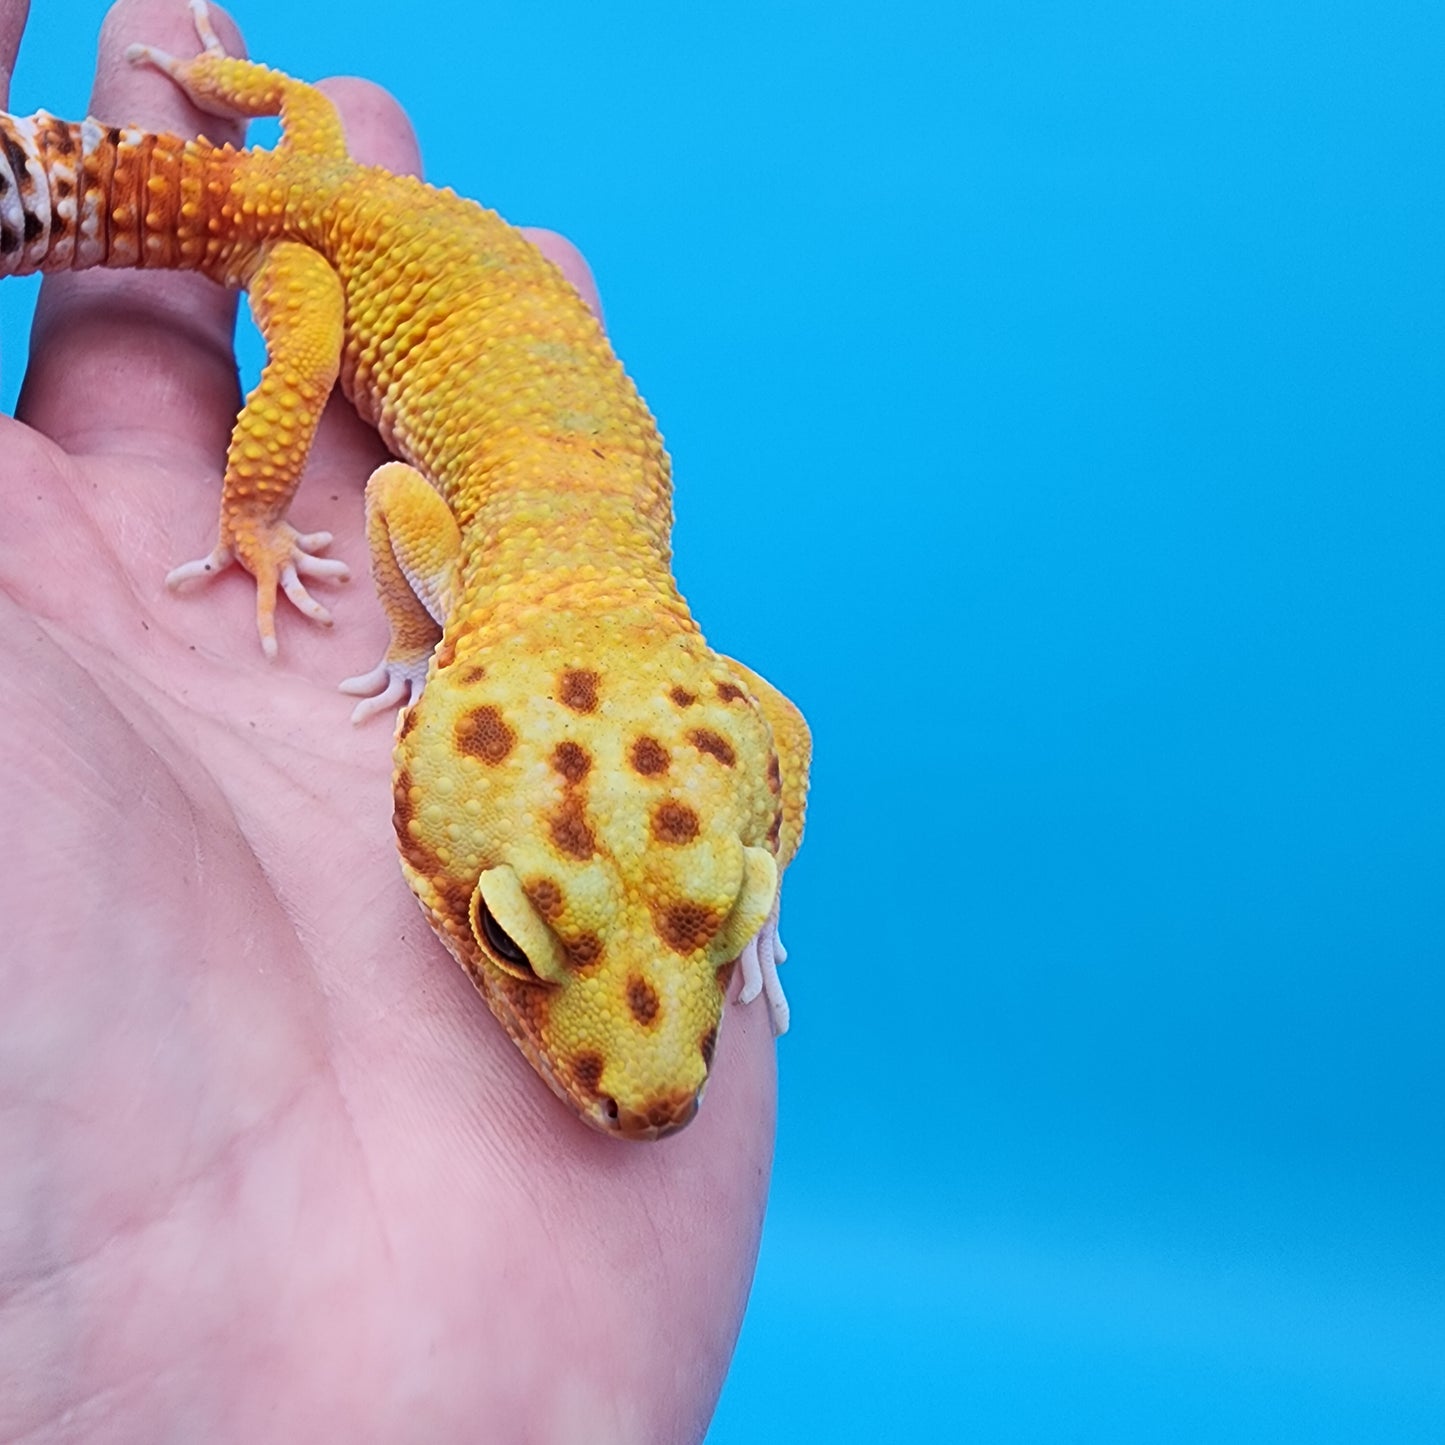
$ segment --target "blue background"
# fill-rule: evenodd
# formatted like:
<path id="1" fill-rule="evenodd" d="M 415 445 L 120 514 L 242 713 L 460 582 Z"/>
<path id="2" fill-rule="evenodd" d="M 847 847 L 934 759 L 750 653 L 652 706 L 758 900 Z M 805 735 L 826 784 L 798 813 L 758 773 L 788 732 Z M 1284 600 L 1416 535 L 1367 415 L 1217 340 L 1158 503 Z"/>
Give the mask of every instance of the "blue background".
<path id="1" fill-rule="evenodd" d="M 775 677 L 807 710 L 818 739 L 810 838 L 790 880 L 785 918 L 795 1030 L 781 1045 L 782 1109 L 774 1196 L 752 1307 L 710 1441 L 1400 1441 L 1445 1439 L 1445 1088 L 1441 1060 L 1445 791 L 1445 470 L 1442 11 L 1402 0 L 921 3 L 429 3 L 413 23 L 379 0 L 312 8 L 259 0 L 239 11 L 253 53 L 306 77 L 349 70 L 387 83 L 415 117 L 431 177 L 577 240 L 596 267 L 616 344 L 661 418 L 678 465 L 678 575 L 713 641 Z M 99 4 L 36 0 L 14 108 L 82 111 Z M 25 286 L 2 289 L 8 403 L 19 375 Z"/>

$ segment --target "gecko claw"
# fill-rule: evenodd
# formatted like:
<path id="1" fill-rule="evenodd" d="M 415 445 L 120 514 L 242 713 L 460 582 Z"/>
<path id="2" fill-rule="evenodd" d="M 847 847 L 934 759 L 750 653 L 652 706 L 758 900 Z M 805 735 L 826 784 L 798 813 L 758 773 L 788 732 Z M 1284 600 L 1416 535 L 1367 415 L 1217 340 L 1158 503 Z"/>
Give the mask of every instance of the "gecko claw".
<path id="1" fill-rule="evenodd" d="M 790 1024 L 790 1011 L 776 967 L 787 955 L 781 948 L 778 935 L 780 892 L 769 917 L 757 934 L 747 945 L 740 956 L 743 981 L 738 997 L 739 1002 L 745 1005 L 753 1002 L 761 993 L 765 996 L 774 1035 L 780 1036 L 787 1032 Z"/>
<path id="2" fill-rule="evenodd" d="M 235 553 L 228 544 L 220 544 L 207 556 L 176 567 L 166 575 L 165 584 L 168 589 L 177 590 L 187 582 L 196 579 L 208 579 L 227 569 L 235 560 Z"/>
<path id="3" fill-rule="evenodd" d="M 311 596 L 299 578 L 297 561 L 288 561 L 281 567 L 278 577 L 280 587 L 293 606 L 310 620 L 324 626 L 331 626 L 333 621 L 331 614 L 324 606 Z"/>
<path id="4" fill-rule="evenodd" d="M 358 725 L 398 705 L 407 708 L 416 702 L 423 689 L 428 663 L 427 656 L 408 662 L 397 661 L 385 658 L 369 672 L 345 679 L 337 686 L 342 693 L 362 698 L 351 714 L 352 725 Z"/>
<path id="5" fill-rule="evenodd" d="M 189 7 L 198 36 L 202 43 L 205 52 L 226 55 L 225 47 L 211 22 L 207 0 L 190 0 Z"/>

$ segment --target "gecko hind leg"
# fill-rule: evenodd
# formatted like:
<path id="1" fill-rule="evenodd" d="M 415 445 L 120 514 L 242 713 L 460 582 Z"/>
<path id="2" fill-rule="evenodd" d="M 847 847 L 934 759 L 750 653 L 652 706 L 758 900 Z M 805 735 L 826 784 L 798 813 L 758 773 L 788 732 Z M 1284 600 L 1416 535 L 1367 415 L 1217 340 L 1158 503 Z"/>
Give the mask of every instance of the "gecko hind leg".
<path id="1" fill-rule="evenodd" d="M 347 159 L 344 131 L 334 104 L 318 89 L 259 63 L 229 55 L 212 25 L 207 0 L 191 0 L 190 7 L 203 50 L 192 58 L 179 58 L 145 43 L 129 46 L 125 55 L 130 64 L 150 66 L 167 74 L 198 108 L 217 116 L 246 118 L 280 115 L 283 133 L 277 152 L 298 152 L 312 159 Z"/>

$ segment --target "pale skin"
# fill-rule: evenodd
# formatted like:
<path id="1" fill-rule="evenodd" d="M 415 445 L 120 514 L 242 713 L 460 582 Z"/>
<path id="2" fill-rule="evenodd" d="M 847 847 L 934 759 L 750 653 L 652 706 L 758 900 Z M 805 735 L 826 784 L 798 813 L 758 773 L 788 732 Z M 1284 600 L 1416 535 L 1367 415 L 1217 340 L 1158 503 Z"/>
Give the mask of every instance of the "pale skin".
<path id="1" fill-rule="evenodd" d="M 227 435 L 239 402 L 229 341 L 234 298 L 199 277 L 95 272 L 46 282 L 18 419 L 0 418 L 0 704 L 6 855 L 0 894 L 0 1440 L 58 1440 L 684 1442 L 702 1438 L 733 1348 L 757 1247 L 774 1133 L 774 1041 L 763 1009 L 729 1008 L 706 1104 L 691 1127 L 662 1143 L 629 1144 L 595 1134 L 568 1114 L 512 1046 L 422 918 L 399 872 L 390 826 L 390 725 L 353 726 L 335 681 L 368 666 L 385 644 L 385 625 L 368 588 L 360 485 L 383 455 L 374 436 L 334 400 L 293 515 L 304 530 L 328 530 L 358 581 L 315 590 L 336 615 L 332 630 L 282 614 L 280 661 L 268 664 L 255 644 L 248 579 L 235 574 L 184 598 L 164 590 L 166 570 L 208 544 Z M 107 120 L 240 140 L 223 122 L 199 116 L 165 77 L 122 61 L 132 41 L 191 54 L 195 30 L 181 0 L 122 0 L 105 23 L 92 112 Z M 358 80 L 328 85 L 344 112 L 354 155 L 401 171 L 418 169 L 415 140 L 393 100 Z M 26 6 L 0 0 L 0 79 L 8 81 Z M 538 237 L 587 293 L 586 265 L 560 238 Z M 242 51 L 234 25 L 213 9 L 228 48 Z"/>

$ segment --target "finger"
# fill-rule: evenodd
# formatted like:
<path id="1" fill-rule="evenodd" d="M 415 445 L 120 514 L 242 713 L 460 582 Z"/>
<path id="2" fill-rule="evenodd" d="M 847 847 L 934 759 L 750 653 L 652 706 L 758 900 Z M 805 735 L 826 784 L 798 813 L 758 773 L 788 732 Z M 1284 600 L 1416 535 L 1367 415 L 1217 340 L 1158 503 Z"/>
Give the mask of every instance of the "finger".
<path id="1" fill-rule="evenodd" d="M 380 86 L 360 78 L 345 76 L 321 80 L 317 87 L 330 97 L 342 116 L 349 154 L 360 164 L 379 166 L 395 174 L 420 176 L 421 159 L 415 133 L 399 102 Z"/>
<path id="2" fill-rule="evenodd" d="M 556 264 L 600 322 L 605 326 L 605 319 L 598 289 L 593 273 L 579 250 L 564 236 L 543 228 L 523 227 L 522 232 L 545 256 Z"/>
<path id="3" fill-rule="evenodd" d="M 199 275 L 95 271 L 47 278 L 43 285 L 32 334 L 31 361 L 16 414 L 73 452 L 155 451 L 212 470 L 224 448 L 239 402 L 231 344 L 235 296 Z M 102 25 L 91 113 L 103 121 L 239 143 L 244 127 L 197 111 L 167 76 L 125 62 L 125 47 L 139 40 L 183 56 L 200 50 L 194 24 L 185 0 L 118 0 Z M 211 14 L 229 51 L 244 54 L 238 31 L 227 16 L 213 8 Z"/>
<path id="4" fill-rule="evenodd" d="M 8 107 L 10 86 L 21 36 L 28 13 L 28 0 L 0 0 L 0 110 Z"/>

